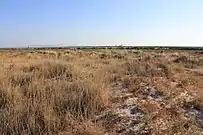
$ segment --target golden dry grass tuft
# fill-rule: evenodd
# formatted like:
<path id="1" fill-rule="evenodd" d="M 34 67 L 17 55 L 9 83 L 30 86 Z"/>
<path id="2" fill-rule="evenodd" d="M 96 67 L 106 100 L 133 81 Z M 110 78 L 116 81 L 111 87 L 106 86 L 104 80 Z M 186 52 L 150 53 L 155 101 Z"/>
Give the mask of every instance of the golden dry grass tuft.
<path id="1" fill-rule="evenodd" d="M 170 77 L 170 73 L 171 75 L 169 64 L 168 65 L 167 60 L 155 59 L 148 59 L 150 60 L 142 59 L 137 59 L 133 60 L 129 60 L 129 61 L 125 63 L 127 73 L 130 74 L 136 74 L 137 76 L 152 77 L 159 76 L 159 77 L 163 76 Z"/>
<path id="2" fill-rule="evenodd" d="M 81 75 L 72 64 L 62 61 L 48 60 L 35 64 L 31 64 L 28 66 L 23 66 L 18 70 L 11 71 L 0 79 L 0 117 L 1 119 L 0 134 L 10 135 L 15 134 L 56 134 L 65 132 L 64 134 L 81 134 L 93 135 L 99 128 L 95 125 L 84 121 L 92 118 L 96 112 L 100 111 L 108 102 L 107 89 L 104 84 L 95 82 L 90 78 L 83 78 Z"/>

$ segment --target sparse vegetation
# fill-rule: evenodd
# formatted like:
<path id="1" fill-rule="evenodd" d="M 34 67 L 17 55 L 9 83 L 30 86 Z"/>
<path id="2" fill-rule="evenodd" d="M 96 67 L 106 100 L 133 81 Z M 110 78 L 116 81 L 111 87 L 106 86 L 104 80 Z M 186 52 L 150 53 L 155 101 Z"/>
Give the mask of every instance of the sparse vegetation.
<path id="1" fill-rule="evenodd" d="M 174 51 L 155 51 L 113 50 L 104 49 L 106 50 L 87 50 L 83 51 L 79 50 L 51 50 L 33 50 L 27 51 L 23 50 L 3 51 L 0 52 L 1 61 L 0 74 L 0 134 L 5 135 L 68 135 L 104 135 L 106 132 L 108 135 L 119 134 L 127 135 L 130 134 L 189 134 L 193 133 L 200 134 L 203 130 L 201 120 L 203 121 L 202 94 L 203 64 L 203 57 L 199 54 L 188 51 L 179 52 L 177 57 Z M 199 75 L 193 74 L 198 72 Z M 197 113 L 195 117 L 194 112 Z"/>

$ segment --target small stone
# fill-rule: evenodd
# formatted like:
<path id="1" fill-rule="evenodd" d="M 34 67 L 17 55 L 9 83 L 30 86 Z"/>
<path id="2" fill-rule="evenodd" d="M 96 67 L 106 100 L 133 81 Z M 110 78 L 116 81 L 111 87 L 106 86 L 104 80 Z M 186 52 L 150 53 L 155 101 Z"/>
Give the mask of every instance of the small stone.
<path id="1" fill-rule="evenodd" d="M 134 107 L 130 110 L 130 114 L 134 114 L 141 113 L 141 111 L 138 107 Z"/>
<path id="2" fill-rule="evenodd" d="M 155 99 L 160 98 L 165 96 L 165 93 L 161 91 L 151 90 L 149 94 L 150 97 Z"/>

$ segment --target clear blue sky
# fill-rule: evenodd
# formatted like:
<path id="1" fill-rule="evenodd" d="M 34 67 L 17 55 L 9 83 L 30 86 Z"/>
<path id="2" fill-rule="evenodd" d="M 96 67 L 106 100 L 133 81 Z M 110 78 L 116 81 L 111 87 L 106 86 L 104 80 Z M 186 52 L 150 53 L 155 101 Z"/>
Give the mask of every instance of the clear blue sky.
<path id="1" fill-rule="evenodd" d="M 164 44 L 171 45 L 199 45 L 203 44 L 203 0 L 0 0 L 0 47 L 7 45 L 11 45 L 22 46 L 30 44 L 65 44 L 69 45 L 82 44 L 133 44 L 160 45 Z"/>

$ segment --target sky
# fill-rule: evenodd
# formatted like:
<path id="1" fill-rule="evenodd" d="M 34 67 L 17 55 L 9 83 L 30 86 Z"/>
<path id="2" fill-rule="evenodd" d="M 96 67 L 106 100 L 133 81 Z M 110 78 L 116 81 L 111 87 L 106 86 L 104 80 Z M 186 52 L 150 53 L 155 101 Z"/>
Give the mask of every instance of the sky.
<path id="1" fill-rule="evenodd" d="M 167 45 L 190 46 L 203 46 L 203 0 L 0 0 L 0 47 L 13 46 L 17 47 L 31 45 L 52 44 L 75 45 L 95 45 L 112 44 L 147 45 Z"/>

